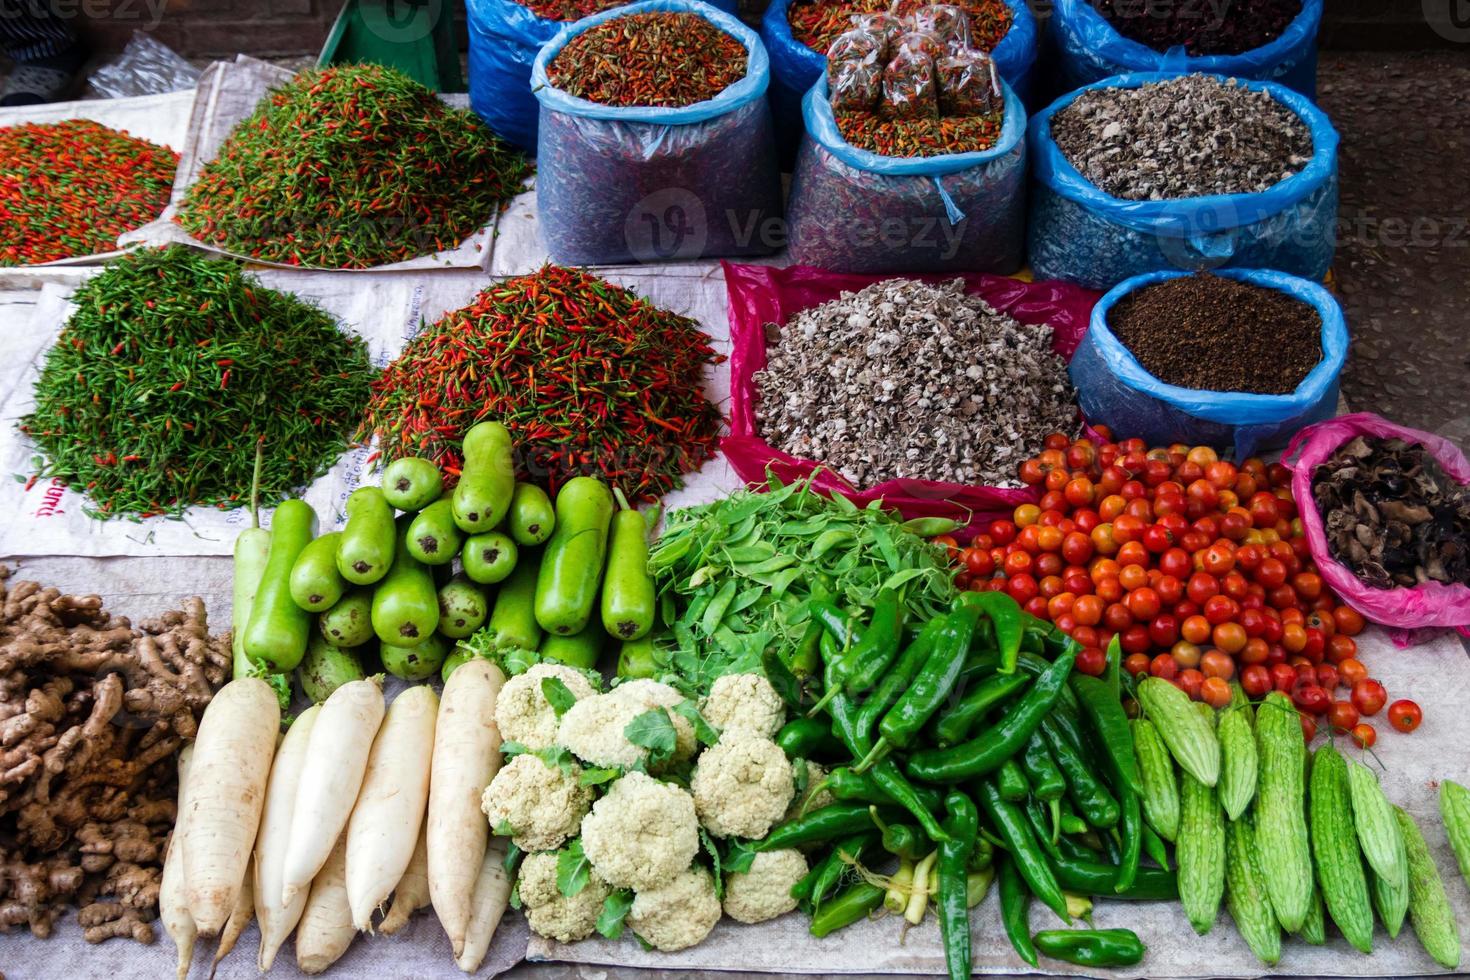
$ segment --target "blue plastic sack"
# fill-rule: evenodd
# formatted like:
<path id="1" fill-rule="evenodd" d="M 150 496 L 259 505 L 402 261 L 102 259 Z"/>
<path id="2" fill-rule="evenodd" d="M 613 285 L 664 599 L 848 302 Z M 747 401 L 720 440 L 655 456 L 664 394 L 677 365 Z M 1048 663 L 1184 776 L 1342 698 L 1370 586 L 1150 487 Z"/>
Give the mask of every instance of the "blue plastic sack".
<path id="1" fill-rule="evenodd" d="M 1234 447 L 1237 460 L 1253 455 L 1259 448 L 1281 446 L 1300 428 L 1336 415 L 1340 377 L 1350 340 L 1343 314 L 1332 294 L 1317 283 L 1275 271 L 1236 269 L 1217 272 L 1221 276 L 1278 290 L 1313 306 L 1321 317 L 1322 358 L 1292 394 L 1276 395 L 1205 391 L 1168 385 L 1151 375 L 1108 328 L 1108 312 L 1125 295 L 1143 287 L 1189 273 L 1156 272 L 1128 279 L 1105 294 L 1092 311 L 1089 328 L 1068 368 L 1085 419 L 1108 425 L 1119 438 L 1139 437 L 1152 446 L 1179 443 Z"/>
<path id="2" fill-rule="evenodd" d="M 1318 281 L 1330 270 L 1335 249 L 1338 196 L 1337 153 L 1339 138 L 1325 114 L 1303 95 L 1275 83 L 1241 82 L 1246 88 L 1266 92 L 1301 117 L 1312 135 L 1313 158 L 1300 172 L 1259 193 L 1213 195 L 1158 201 L 1127 201 L 1105 193 L 1081 175 L 1063 155 L 1050 135 L 1050 119 L 1083 92 L 1098 88 L 1132 88 L 1176 76 L 1163 73 L 1139 73 L 1108 78 L 1062 97 L 1031 119 L 1028 136 L 1035 174 L 1028 237 L 1029 262 L 1037 278 L 1059 278 L 1103 291 L 1132 276 L 1163 269 L 1271 268 Z"/>
<path id="3" fill-rule="evenodd" d="M 814 84 L 826 74 L 825 52 L 815 52 L 792 35 L 787 15 L 791 0 L 772 0 L 762 19 L 760 34 L 770 56 L 772 76 L 770 96 L 784 167 L 794 158 L 803 132 L 803 100 Z M 1024 102 L 1029 96 L 1038 46 L 1038 26 L 1026 0 L 1006 0 L 1013 17 L 1011 29 L 990 54 L 1002 79 L 1014 89 Z"/>
<path id="4" fill-rule="evenodd" d="M 562 264 L 609 264 L 768 254 L 780 246 L 771 231 L 780 215 L 780 179 L 767 94 L 769 61 L 757 34 L 732 16 L 697 0 L 649 0 L 592 16 L 567 26 L 539 53 L 532 70 L 532 88 L 540 104 L 536 186 L 540 230 L 553 260 Z M 747 75 L 711 99 L 683 108 L 619 107 L 603 105 L 568 95 L 548 82 L 548 65 L 574 36 L 610 20 L 651 12 L 695 12 L 742 42 L 749 53 Z"/>
<path id="5" fill-rule="evenodd" d="M 1189 56 L 1181 45 L 1163 53 L 1123 36 L 1086 0 L 1055 0 L 1049 31 L 1056 55 L 1054 63 L 1063 92 L 1114 75 L 1136 72 L 1211 73 L 1253 80 L 1274 81 L 1314 98 L 1316 90 L 1317 39 L 1325 0 L 1303 0 L 1301 11 L 1274 41 L 1236 55 Z M 1201 0 L 1203 13 L 1207 5 Z"/>
<path id="6" fill-rule="evenodd" d="M 852 273 L 979 271 L 1010 274 L 1022 266 L 1025 218 L 1025 111 L 1017 94 L 1004 81 L 1005 117 L 995 146 L 989 151 L 920 158 L 886 157 L 850 146 L 841 135 L 830 107 L 826 78 L 820 77 L 803 104 L 806 129 L 792 184 L 788 208 L 791 262 Z"/>
<path id="7" fill-rule="evenodd" d="M 536 150 L 539 107 L 531 89 L 532 66 L 540 49 L 565 26 L 564 22 L 542 18 L 515 0 L 467 0 L 469 97 L 471 108 L 499 135 L 530 154 Z M 738 0 L 709 0 L 714 6 L 729 13 L 735 13 Z"/>

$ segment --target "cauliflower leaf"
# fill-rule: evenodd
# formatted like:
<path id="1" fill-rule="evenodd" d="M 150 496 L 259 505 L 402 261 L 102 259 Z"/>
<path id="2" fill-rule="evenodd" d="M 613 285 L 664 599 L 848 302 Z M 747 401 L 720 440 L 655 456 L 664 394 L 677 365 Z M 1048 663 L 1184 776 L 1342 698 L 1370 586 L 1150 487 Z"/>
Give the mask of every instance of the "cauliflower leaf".
<path id="1" fill-rule="evenodd" d="M 555 713 L 559 720 L 577 701 L 576 696 L 561 679 L 554 676 L 548 676 L 541 679 L 541 690 L 544 697 Z"/>
<path id="2" fill-rule="evenodd" d="M 671 710 L 690 722 L 698 741 L 702 744 L 707 746 L 715 744 L 719 740 L 720 734 L 703 716 L 693 701 L 686 699 L 674 705 Z"/>
<path id="3" fill-rule="evenodd" d="M 581 839 L 577 838 L 557 854 L 557 887 L 561 894 L 568 898 L 574 897 L 586 887 L 590 879 L 591 869 L 590 862 L 584 852 Z"/>
<path id="4" fill-rule="evenodd" d="M 656 708 L 635 716 L 625 727 L 623 735 L 631 743 L 648 751 L 647 765 L 655 765 L 671 757 L 676 749 L 677 735 L 671 719 L 664 708 Z"/>
<path id="5" fill-rule="evenodd" d="M 624 889 L 611 892 L 604 901 L 602 910 L 597 919 L 596 926 L 597 932 L 606 938 L 615 940 L 619 938 L 624 930 L 625 920 L 632 906 L 635 896 L 631 890 Z"/>

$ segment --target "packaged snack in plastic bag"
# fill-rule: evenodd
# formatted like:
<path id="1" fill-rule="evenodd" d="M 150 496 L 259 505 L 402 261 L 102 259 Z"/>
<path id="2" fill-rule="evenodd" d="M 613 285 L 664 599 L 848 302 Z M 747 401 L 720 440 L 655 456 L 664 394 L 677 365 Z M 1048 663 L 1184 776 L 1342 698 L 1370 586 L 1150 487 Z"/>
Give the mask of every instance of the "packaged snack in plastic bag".
<path id="1" fill-rule="evenodd" d="M 531 82 L 541 106 L 536 186 L 540 229 L 553 261 L 563 264 L 602 264 L 695 259 L 699 257 L 766 254 L 780 246 L 761 231 L 780 214 L 780 182 L 769 106 L 765 97 L 769 76 L 768 60 L 756 34 L 733 17 L 692 0 L 649 0 L 581 20 L 567 27 L 539 53 Z M 620 107 L 595 103 L 568 95 L 550 84 L 547 67 L 572 37 L 612 19 L 654 12 L 693 12 L 739 40 L 749 52 L 746 76 L 708 100 L 681 108 Z"/>
<path id="2" fill-rule="evenodd" d="M 934 59 L 913 49 L 903 47 L 884 69 L 882 80 L 883 95 L 882 112 L 892 118 L 916 118 L 935 115 L 938 109 Z"/>
<path id="3" fill-rule="evenodd" d="M 841 112 L 864 111 L 875 111 L 882 96 L 883 72 L 877 65 L 857 62 L 833 63 L 829 69 L 830 76 L 831 104 L 834 110 Z"/>
<path id="4" fill-rule="evenodd" d="M 1107 194 L 1083 177 L 1059 150 L 1049 131 L 1052 117 L 1085 90 L 1108 87 L 1137 87 L 1176 76 L 1154 72 L 1114 76 L 1063 96 L 1031 119 L 1027 138 L 1032 157 L 1033 187 L 1028 236 L 1029 263 L 1037 277 L 1062 279 L 1105 290 L 1130 277 L 1163 269 L 1269 268 L 1320 281 L 1330 269 L 1335 250 L 1338 200 L 1337 135 L 1326 115 L 1299 92 L 1274 83 L 1241 81 L 1242 87 L 1265 92 L 1299 116 L 1312 135 L 1312 158 L 1302 170 L 1261 192 L 1146 201 L 1123 200 Z"/>
<path id="5" fill-rule="evenodd" d="M 885 43 L 874 35 L 865 31 L 854 29 L 839 35 L 828 49 L 827 57 L 829 68 L 852 62 L 863 64 L 881 66 L 885 60 L 883 56 Z"/>
<path id="6" fill-rule="evenodd" d="M 1236 55 L 1189 56 L 1182 46 L 1163 53 L 1122 35 L 1094 7 L 1091 0 L 1056 0 L 1052 11 L 1050 31 L 1056 53 L 1056 68 L 1062 89 L 1073 89 L 1113 75 L 1132 72 L 1211 73 L 1246 79 L 1278 82 L 1312 98 L 1316 93 L 1317 36 L 1324 10 L 1324 0 L 1303 0 L 1300 12 L 1276 38 L 1264 45 Z"/>
<path id="7" fill-rule="evenodd" d="M 992 113 L 1002 108 L 1003 102 L 998 75 L 992 59 L 986 54 L 970 49 L 953 49 L 935 63 L 940 113 L 945 116 L 966 116 Z"/>
<path id="8" fill-rule="evenodd" d="M 868 487 L 853 487 L 828 468 L 776 449 L 757 435 L 755 374 L 767 366 L 765 324 L 784 324 L 800 311 L 839 298 L 843 292 L 854 292 L 892 276 L 843 274 L 805 266 L 775 267 L 725 263 L 731 342 L 730 434 L 720 445 L 735 472 L 749 484 L 763 483 L 768 469 L 785 481 L 813 476 L 813 485 L 824 494 L 841 493 L 862 507 L 879 498 L 906 517 L 948 517 L 970 528 L 957 534 L 963 541 L 991 519 L 1009 516 L 1018 505 L 1039 500 L 1038 488 L 973 486 L 924 480 L 893 479 Z M 1052 329 L 1052 348 L 1064 358 L 1070 357 L 1084 331 L 1097 293 L 1058 282 L 1025 282 L 1005 277 L 964 272 L 965 292 L 981 296 L 992 307 L 1025 324 L 1048 324 Z M 953 280 L 953 274 L 915 276 L 931 283 Z"/>
<path id="9" fill-rule="evenodd" d="M 1263 447 L 1278 447 L 1303 426 L 1329 417 L 1336 411 L 1340 376 L 1349 343 L 1344 316 L 1335 299 L 1321 285 L 1276 271 L 1235 269 L 1219 271 L 1217 275 L 1281 291 L 1313 307 L 1321 318 L 1322 359 L 1291 394 L 1279 395 L 1205 391 L 1166 384 L 1146 371 L 1131 351 L 1109 330 L 1108 313 L 1123 296 L 1154 283 L 1187 273 L 1155 272 L 1129 279 L 1106 293 L 1093 310 L 1089 329 L 1071 364 L 1070 372 L 1084 416 L 1090 421 L 1106 423 L 1119 437 L 1139 437 L 1149 445 L 1181 443 L 1233 447 L 1237 458 L 1247 458 Z"/>
<path id="10" fill-rule="evenodd" d="M 999 136 L 990 151 L 910 158 L 888 157 L 853 147 L 842 136 L 830 106 L 824 79 L 806 96 L 806 133 L 793 179 L 788 208 L 792 262 L 851 272 L 901 272 L 984 271 L 1012 273 L 1021 267 L 1024 244 L 1025 204 L 1025 113 L 1015 92 L 1004 86 L 1005 108 Z"/>
<path id="11" fill-rule="evenodd" d="M 968 47 L 970 43 L 970 27 L 968 18 L 963 9 L 953 4 L 934 4 L 916 9 L 910 16 L 909 23 L 911 31 L 931 34 L 937 37 L 947 47 Z"/>
<path id="12" fill-rule="evenodd" d="M 1396 438 L 1425 447 L 1451 478 L 1462 484 L 1470 484 L 1470 461 L 1452 442 L 1432 434 L 1400 426 L 1368 412 L 1340 416 L 1300 430 L 1287 448 L 1282 460 L 1293 469 L 1292 487 L 1311 552 L 1323 579 L 1344 601 L 1373 621 L 1395 628 L 1453 627 L 1470 636 L 1470 587 L 1433 581 L 1411 588 L 1376 589 L 1363 582 L 1349 568 L 1334 559 L 1327 540 L 1322 514 L 1316 506 L 1312 490 L 1315 470 L 1347 442 L 1360 435 L 1387 439 Z"/>

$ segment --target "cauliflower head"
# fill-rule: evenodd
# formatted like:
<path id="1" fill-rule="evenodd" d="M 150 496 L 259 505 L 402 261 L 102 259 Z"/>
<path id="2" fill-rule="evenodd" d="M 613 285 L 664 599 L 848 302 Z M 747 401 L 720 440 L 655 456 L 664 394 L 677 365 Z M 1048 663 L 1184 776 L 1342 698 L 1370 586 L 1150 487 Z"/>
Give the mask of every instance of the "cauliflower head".
<path id="1" fill-rule="evenodd" d="M 554 677 L 561 681 L 579 701 L 594 696 L 597 692 L 584 673 L 560 664 L 540 663 L 505 682 L 496 701 L 495 720 L 503 739 L 523 744 L 533 751 L 549 747 L 556 742 L 558 718 L 554 709 L 544 696 L 542 682 L 545 678 Z"/>
<path id="2" fill-rule="evenodd" d="M 757 853 L 748 871 L 730 874 L 725 881 L 724 913 L 737 921 L 750 924 L 762 922 L 787 913 L 796 908 L 798 902 L 790 895 L 792 887 L 808 873 L 809 865 L 800 851 L 792 848 Z"/>
<path id="3" fill-rule="evenodd" d="M 557 886 L 557 855 L 553 853 L 529 854 L 522 863 L 518 878 L 518 891 L 529 926 L 537 934 L 565 943 L 579 941 L 591 935 L 605 900 L 612 889 L 594 872 L 582 890 L 572 897 L 563 896 Z"/>
<path id="4" fill-rule="evenodd" d="M 710 872 L 701 866 L 690 866 L 665 883 L 655 888 L 637 890 L 626 921 L 638 936 L 660 951 L 671 952 L 694 946 L 706 938 L 721 916 L 721 908 Z"/>
<path id="5" fill-rule="evenodd" d="M 549 765 L 534 753 L 524 753 L 516 756 L 500 769 L 482 795 L 481 808 L 492 826 L 507 824 L 513 829 L 512 841 L 524 851 L 543 851 L 557 849 L 568 839 L 577 835 L 582 820 L 592 803 L 593 789 L 580 785 L 581 768 L 570 762 L 566 771 L 555 765 Z"/>
<path id="6" fill-rule="evenodd" d="M 656 708 L 670 708 L 686 699 L 676 689 L 658 682 L 644 679 L 622 684 L 608 693 L 581 699 L 562 717 L 556 736 L 558 743 L 586 762 L 595 766 L 632 768 L 647 759 L 648 750 L 629 741 L 624 733 L 629 721 Z M 668 764 L 674 764 L 692 758 L 697 746 L 694 728 L 687 719 L 669 710 L 676 737 L 676 748 Z"/>
<path id="7" fill-rule="evenodd" d="M 701 712 L 707 721 L 722 732 L 739 730 L 748 731 L 766 738 L 773 738 L 786 720 L 785 704 L 766 678 L 759 673 L 725 674 L 716 680 L 701 705 Z"/>
<path id="8" fill-rule="evenodd" d="M 771 740 L 737 730 L 706 750 L 695 765 L 691 786 L 696 811 L 703 826 L 717 837 L 763 838 L 784 815 L 795 793 L 792 767 L 784 752 Z"/>
<path id="9" fill-rule="evenodd" d="M 583 849 L 594 871 L 612 886 L 645 889 L 661 886 L 691 864 L 699 848 L 698 823 L 693 799 L 687 791 L 634 771 L 615 781 L 606 795 L 597 801 L 581 824 Z"/>

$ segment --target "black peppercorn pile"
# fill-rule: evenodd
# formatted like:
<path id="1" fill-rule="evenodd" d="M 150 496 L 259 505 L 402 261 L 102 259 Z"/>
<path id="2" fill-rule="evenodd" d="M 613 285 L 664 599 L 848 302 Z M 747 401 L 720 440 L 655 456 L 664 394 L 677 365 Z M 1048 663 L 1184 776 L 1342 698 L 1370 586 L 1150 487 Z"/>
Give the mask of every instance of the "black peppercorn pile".
<path id="1" fill-rule="evenodd" d="M 1217 12 L 1211 4 L 1197 0 L 1093 0 L 1093 5 L 1120 34 L 1161 52 L 1183 45 L 1191 56 L 1235 55 L 1264 45 L 1276 39 L 1301 12 L 1302 0 L 1232 0 Z"/>

